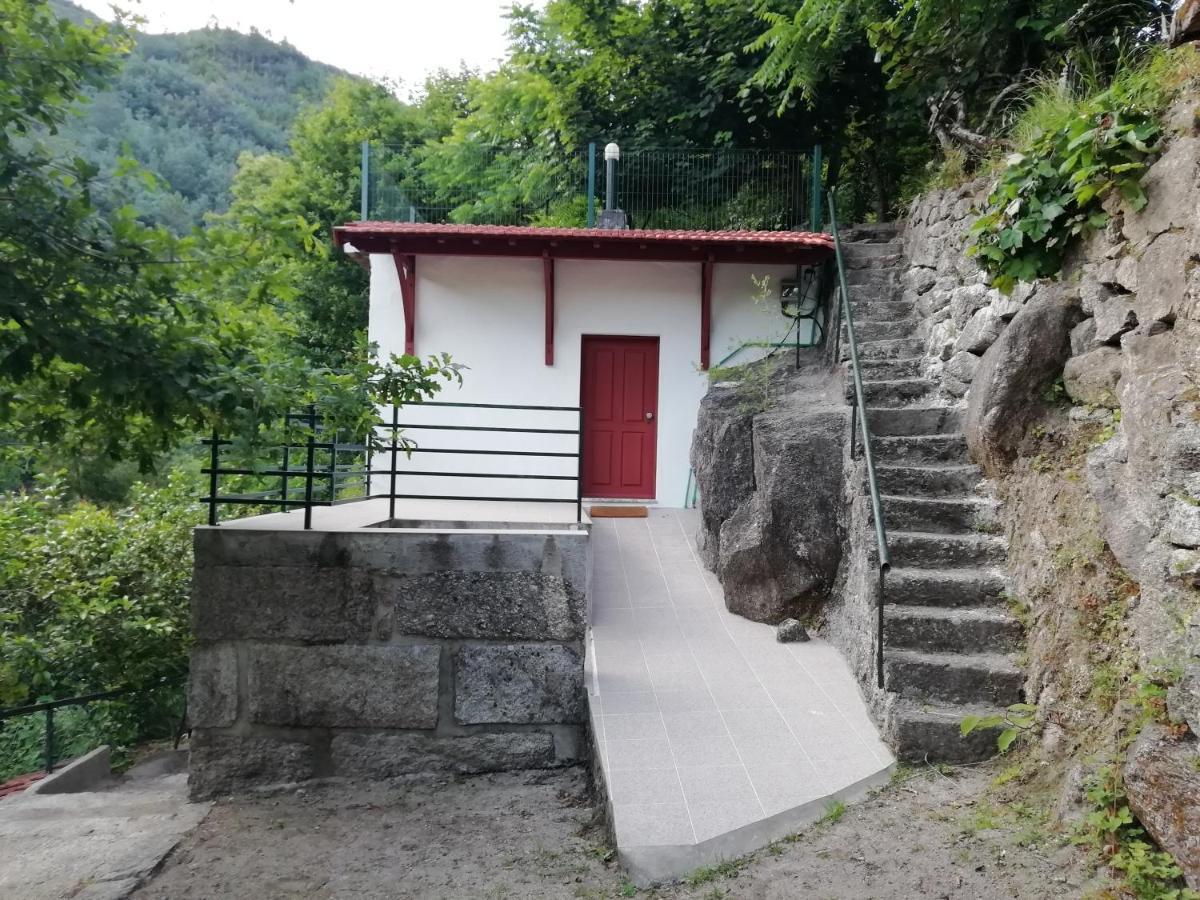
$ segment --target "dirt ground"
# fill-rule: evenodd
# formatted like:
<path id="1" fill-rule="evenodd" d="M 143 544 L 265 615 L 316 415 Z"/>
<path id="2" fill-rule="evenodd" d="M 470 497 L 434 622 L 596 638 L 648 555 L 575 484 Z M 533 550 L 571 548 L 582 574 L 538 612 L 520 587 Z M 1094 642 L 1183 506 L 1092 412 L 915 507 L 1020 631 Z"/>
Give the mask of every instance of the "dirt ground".
<path id="1" fill-rule="evenodd" d="M 608 845 L 585 772 L 579 769 L 444 780 L 411 780 L 379 784 L 325 783 L 285 793 L 219 802 L 202 825 L 185 840 L 136 896 L 140 900 L 198 898 L 505 898 L 856 898 L 1032 898 L 1081 896 L 1086 876 L 1076 850 L 1045 835 L 1040 814 L 1020 803 L 1001 803 L 990 786 L 997 769 L 986 767 L 939 772 L 932 769 L 902 772 L 890 786 L 836 818 L 748 858 L 696 873 L 680 884 L 639 891 L 625 881 Z"/>

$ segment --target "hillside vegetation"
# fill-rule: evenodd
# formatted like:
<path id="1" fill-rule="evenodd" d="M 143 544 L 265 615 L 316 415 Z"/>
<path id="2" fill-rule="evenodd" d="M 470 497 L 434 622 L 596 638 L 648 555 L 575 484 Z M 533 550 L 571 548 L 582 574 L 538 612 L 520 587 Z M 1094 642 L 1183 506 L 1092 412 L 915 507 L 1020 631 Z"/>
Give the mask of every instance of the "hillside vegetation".
<path id="1" fill-rule="evenodd" d="M 204 213 L 226 208 L 240 153 L 285 152 L 296 115 L 307 105 L 322 100 L 337 77 L 350 77 L 333 67 L 309 59 L 291 46 L 275 42 L 258 33 L 244 34 L 226 29 L 208 28 L 179 34 L 137 34 L 135 45 L 114 79 L 62 126 L 56 142 L 63 153 L 78 154 L 99 166 L 106 175 L 116 170 L 119 157 L 129 156 L 167 182 L 160 189 L 134 188 L 132 194 L 100 195 L 109 204 L 131 202 L 146 219 L 182 230 L 199 223 Z M 64 0 L 55 0 L 51 7 L 60 15 L 80 22 L 89 18 L 82 9 Z"/>

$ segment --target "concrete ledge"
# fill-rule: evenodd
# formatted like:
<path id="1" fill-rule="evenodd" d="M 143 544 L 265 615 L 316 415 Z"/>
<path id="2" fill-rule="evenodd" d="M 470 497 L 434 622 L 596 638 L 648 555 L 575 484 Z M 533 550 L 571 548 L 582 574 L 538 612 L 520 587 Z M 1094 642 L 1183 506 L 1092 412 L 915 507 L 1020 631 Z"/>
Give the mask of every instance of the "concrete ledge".
<path id="1" fill-rule="evenodd" d="M 619 859 L 636 885 L 643 887 L 678 879 L 698 869 L 745 856 L 812 825 L 824 817 L 831 803 L 838 801 L 848 804 L 864 798 L 873 790 L 890 783 L 893 765 L 833 793 L 702 842 L 685 845 L 659 845 L 619 846 Z"/>
<path id="2" fill-rule="evenodd" d="M 63 767 L 30 786 L 24 793 L 46 795 L 84 792 L 88 791 L 111 776 L 110 759 L 110 748 L 105 744 L 74 760 Z"/>

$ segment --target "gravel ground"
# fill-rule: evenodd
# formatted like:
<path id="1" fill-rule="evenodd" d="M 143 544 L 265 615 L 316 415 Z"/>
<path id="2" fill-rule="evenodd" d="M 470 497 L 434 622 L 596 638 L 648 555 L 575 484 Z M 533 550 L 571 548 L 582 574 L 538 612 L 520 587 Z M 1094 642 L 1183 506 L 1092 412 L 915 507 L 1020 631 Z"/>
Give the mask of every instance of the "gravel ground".
<path id="1" fill-rule="evenodd" d="M 135 897 L 140 898 L 412 898 L 602 898 L 626 896 L 670 898 L 1031 898 L 1080 896 L 1085 886 L 1078 854 L 1044 834 L 1041 816 L 1026 803 L 1000 801 L 990 787 L 994 768 L 953 770 L 949 777 L 931 769 L 903 775 L 871 799 L 753 857 L 694 874 L 688 882 L 635 893 L 612 860 L 585 773 L 580 769 L 444 780 L 415 780 L 381 783 L 325 783 L 290 792 L 221 802 Z"/>

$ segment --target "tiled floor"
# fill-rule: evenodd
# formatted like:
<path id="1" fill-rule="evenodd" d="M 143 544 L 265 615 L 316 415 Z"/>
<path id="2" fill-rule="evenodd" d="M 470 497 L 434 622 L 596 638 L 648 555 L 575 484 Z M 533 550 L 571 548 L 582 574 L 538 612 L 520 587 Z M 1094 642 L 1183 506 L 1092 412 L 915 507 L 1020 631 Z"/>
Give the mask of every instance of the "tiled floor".
<path id="1" fill-rule="evenodd" d="M 677 877 L 700 865 L 748 852 L 819 817 L 833 797 L 848 799 L 885 780 L 894 761 L 869 719 L 857 685 L 839 653 L 827 643 L 778 644 L 771 628 L 726 612 L 719 581 L 700 564 L 692 543 L 699 521 L 695 510 L 652 509 L 649 519 L 600 519 L 593 524 L 594 581 L 589 653 L 589 700 L 620 853 L 628 868 L 643 881 Z"/>

